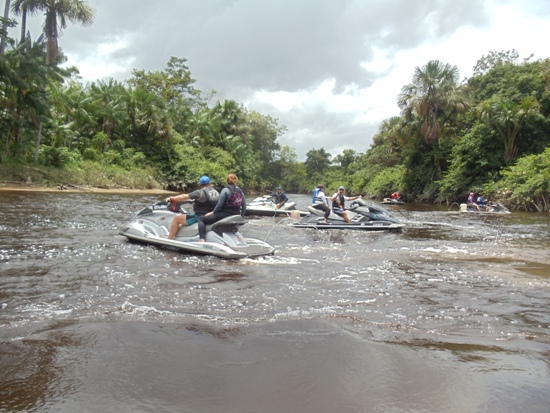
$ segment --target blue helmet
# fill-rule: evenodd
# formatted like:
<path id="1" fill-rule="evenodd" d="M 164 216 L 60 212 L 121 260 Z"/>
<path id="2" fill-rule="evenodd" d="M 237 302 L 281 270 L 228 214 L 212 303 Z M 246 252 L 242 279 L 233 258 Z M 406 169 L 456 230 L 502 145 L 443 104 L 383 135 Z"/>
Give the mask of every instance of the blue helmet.
<path id="1" fill-rule="evenodd" d="M 208 185 L 210 182 L 210 178 L 207 176 L 202 176 L 201 178 L 200 176 L 199 183 L 201 185 Z"/>

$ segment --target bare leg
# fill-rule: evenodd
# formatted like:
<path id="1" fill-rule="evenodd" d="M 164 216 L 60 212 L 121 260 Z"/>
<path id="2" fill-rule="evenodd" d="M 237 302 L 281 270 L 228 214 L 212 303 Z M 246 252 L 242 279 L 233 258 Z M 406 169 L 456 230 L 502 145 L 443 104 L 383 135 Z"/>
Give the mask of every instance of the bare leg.
<path id="1" fill-rule="evenodd" d="M 345 222 L 349 224 L 350 222 L 350 221 L 346 212 L 342 212 L 342 215 L 345 221 Z"/>
<path id="2" fill-rule="evenodd" d="M 185 225 L 187 224 L 186 219 L 186 214 L 178 214 L 174 219 L 171 225 L 170 232 L 168 236 L 168 239 L 174 239 L 179 229 L 180 225 Z"/>

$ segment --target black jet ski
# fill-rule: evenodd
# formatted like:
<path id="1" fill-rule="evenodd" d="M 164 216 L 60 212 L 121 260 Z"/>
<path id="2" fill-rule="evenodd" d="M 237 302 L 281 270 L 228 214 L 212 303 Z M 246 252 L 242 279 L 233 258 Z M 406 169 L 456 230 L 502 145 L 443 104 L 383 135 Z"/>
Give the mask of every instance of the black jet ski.
<path id="1" fill-rule="evenodd" d="M 239 215 L 229 216 L 207 227 L 205 242 L 199 242 L 198 223 L 185 226 L 181 226 L 174 240 L 168 239 L 171 224 L 177 213 L 172 212 L 171 204 L 164 201 L 159 201 L 139 211 L 130 222 L 123 227 L 119 233 L 130 240 L 154 245 L 175 247 L 193 253 L 209 255 L 230 259 L 238 259 L 273 254 L 275 249 L 270 245 L 260 240 L 243 237 L 238 228 L 247 222 Z M 185 213 L 183 209 L 178 211 Z"/>
<path id="2" fill-rule="evenodd" d="M 273 201 L 272 196 L 268 195 L 264 195 L 264 196 L 256 198 L 250 202 L 247 202 L 246 211 L 246 215 L 269 216 L 304 216 L 308 214 L 308 212 L 297 210 L 295 202 L 291 201 L 287 201 L 280 209 L 276 209 L 276 205 Z"/>
<path id="3" fill-rule="evenodd" d="M 326 224 L 324 221 L 323 211 L 316 209 L 311 206 L 307 207 L 309 214 L 293 225 L 294 227 L 301 228 L 334 229 L 347 229 L 372 231 L 381 230 L 399 230 L 405 225 L 395 218 L 391 213 L 380 206 L 374 205 L 368 205 L 363 199 L 359 198 L 351 203 L 349 208 L 346 211 L 351 223 L 346 223 L 343 217 L 331 211 Z"/>
<path id="4" fill-rule="evenodd" d="M 460 205 L 460 212 L 463 213 L 487 214 L 511 214 L 511 212 L 503 205 L 501 203 L 489 201 L 484 209 L 482 206 L 479 210 L 475 205 L 469 205 L 464 203 Z"/>

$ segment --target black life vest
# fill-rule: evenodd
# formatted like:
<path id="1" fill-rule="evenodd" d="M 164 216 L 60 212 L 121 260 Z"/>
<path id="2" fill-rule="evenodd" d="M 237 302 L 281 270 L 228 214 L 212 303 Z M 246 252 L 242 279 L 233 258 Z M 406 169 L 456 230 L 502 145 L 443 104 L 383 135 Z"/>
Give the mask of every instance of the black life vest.
<path id="1" fill-rule="evenodd" d="M 345 203 L 345 199 L 343 195 L 339 195 L 333 200 L 332 204 L 333 208 L 339 208 L 344 209 Z"/>
<path id="2" fill-rule="evenodd" d="M 199 198 L 196 199 L 194 205 L 194 210 L 195 214 L 200 215 L 204 215 L 209 212 L 213 211 L 219 199 L 219 193 L 216 189 L 209 187 L 201 189 Z"/>

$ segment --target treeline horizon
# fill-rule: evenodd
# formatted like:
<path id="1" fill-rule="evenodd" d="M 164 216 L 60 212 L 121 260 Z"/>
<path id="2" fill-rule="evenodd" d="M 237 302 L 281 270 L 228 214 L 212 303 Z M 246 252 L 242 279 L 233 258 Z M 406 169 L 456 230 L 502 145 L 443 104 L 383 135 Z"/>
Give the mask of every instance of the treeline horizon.
<path id="1" fill-rule="evenodd" d="M 206 174 L 218 185 L 223 185 L 227 174 L 236 173 L 245 190 L 269 191 L 281 184 L 288 192 L 309 193 L 320 182 L 332 189 L 344 184 L 348 192 L 379 200 L 398 190 L 407 201 L 447 203 L 464 202 L 469 192 L 483 193 L 486 199 L 498 200 L 517 210 L 550 211 L 550 59 L 520 61 L 517 51 L 491 52 L 478 60 L 472 77 L 459 81 L 458 68 L 436 60 L 415 69 L 410 82 L 395 99 L 402 114 L 382 122 L 367 151 L 359 152 L 351 148 L 333 156 L 323 148 L 310 148 L 304 162 L 298 162 L 294 148 L 279 145 L 278 139 L 287 129 L 276 119 L 252 110 L 233 100 L 214 101 L 215 93 L 198 91 L 185 57 L 171 57 L 163 71 L 133 70 L 130 78 L 124 82 L 108 79 L 84 84 L 78 76 L 78 68 L 62 68 L 65 59 L 61 51 L 49 57 L 48 39 L 42 36 L 33 41 L 28 34 L 19 40 L 9 38 L 4 30 L 7 46 L 0 59 L 0 103 L 2 110 L 0 165 L 0 176 L 52 185 L 62 182 L 78 185 L 121 186 L 132 188 L 162 187 L 167 189 L 187 191 L 195 187 L 199 176 Z"/>

